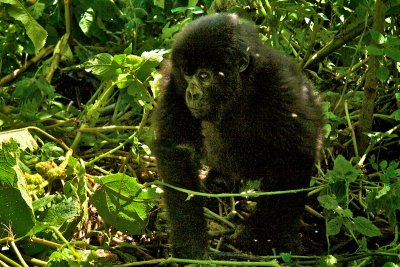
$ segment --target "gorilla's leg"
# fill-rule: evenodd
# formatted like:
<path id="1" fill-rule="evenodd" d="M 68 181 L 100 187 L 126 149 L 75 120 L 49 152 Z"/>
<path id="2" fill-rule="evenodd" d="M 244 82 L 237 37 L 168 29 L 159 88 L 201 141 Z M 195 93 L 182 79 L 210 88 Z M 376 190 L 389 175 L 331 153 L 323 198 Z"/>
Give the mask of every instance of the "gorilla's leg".
<path id="1" fill-rule="evenodd" d="M 302 253 L 303 250 L 299 233 L 301 227 L 300 218 L 303 213 L 306 200 L 306 193 L 303 192 L 299 193 L 293 193 L 256 198 L 257 204 L 255 213 L 247 219 L 244 225 L 240 225 L 234 235 L 235 242 L 237 246 L 246 251 L 250 251 L 257 254 L 270 254 L 273 248 L 279 251 L 298 253 Z M 312 164 L 308 164 L 309 166 L 302 165 L 301 168 L 293 164 L 291 170 L 285 170 L 280 173 L 286 172 L 284 177 L 280 174 L 269 177 L 262 187 L 262 191 L 281 191 L 285 190 L 305 188 L 309 186 L 309 178 L 311 175 Z"/>

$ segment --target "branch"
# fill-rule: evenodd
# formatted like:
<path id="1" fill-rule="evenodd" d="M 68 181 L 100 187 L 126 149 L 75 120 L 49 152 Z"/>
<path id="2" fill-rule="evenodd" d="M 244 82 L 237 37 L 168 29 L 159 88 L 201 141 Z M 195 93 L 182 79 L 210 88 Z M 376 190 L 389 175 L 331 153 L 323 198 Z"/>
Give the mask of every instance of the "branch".
<path id="1" fill-rule="evenodd" d="M 42 49 L 37 55 L 32 58 L 24 65 L 20 68 L 15 70 L 11 73 L 8 74 L 0 79 L 0 87 L 7 83 L 16 78 L 26 71 L 31 65 L 35 64 L 52 52 L 54 48 L 52 45 Z"/>
<path id="2" fill-rule="evenodd" d="M 366 77 L 364 88 L 364 96 L 360 112 L 359 127 L 357 132 L 359 141 L 359 150 L 362 154 L 365 152 L 368 146 L 369 142 L 369 138 L 365 133 L 372 131 L 373 116 L 375 105 L 375 101 L 376 91 L 378 86 L 378 82 L 376 76 L 376 71 L 380 65 L 379 60 L 381 56 L 369 55 L 369 67 L 367 72 Z M 373 29 L 374 30 L 383 34 L 384 32 L 385 15 L 387 8 L 385 1 L 381 0 L 376 0 L 375 7 Z M 371 37 L 371 43 L 377 46 L 379 45 L 375 43 Z"/>
<path id="3" fill-rule="evenodd" d="M 150 183 L 161 186 L 165 186 L 187 194 L 192 195 L 207 197 L 219 198 L 228 197 L 249 197 L 270 196 L 275 195 L 290 194 L 311 191 L 321 187 L 320 186 L 307 188 L 288 190 L 278 191 L 264 192 L 260 192 L 238 193 L 222 193 L 216 194 L 210 193 L 206 193 L 195 191 L 190 190 L 178 187 L 161 181 L 156 180 L 156 181 Z"/>
<path id="4" fill-rule="evenodd" d="M 352 40 L 358 36 L 364 31 L 365 27 L 366 26 L 364 22 L 361 22 L 361 23 L 352 28 L 349 29 L 341 33 L 336 34 L 332 40 L 325 46 L 320 50 L 310 57 L 310 58 L 304 65 L 304 69 L 313 67 L 315 65 L 320 62 L 327 56 L 341 47 L 346 43 L 351 40 Z M 372 19 L 368 19 L 368 25 L 372 23 Z"/>

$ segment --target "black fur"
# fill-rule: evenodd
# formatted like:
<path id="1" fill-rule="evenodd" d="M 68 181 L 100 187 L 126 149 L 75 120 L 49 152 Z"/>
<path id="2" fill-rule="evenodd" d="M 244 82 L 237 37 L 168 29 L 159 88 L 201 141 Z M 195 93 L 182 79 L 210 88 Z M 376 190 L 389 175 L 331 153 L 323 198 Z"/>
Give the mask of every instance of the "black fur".
<path id="1" fill-rule="evenodd" d="M 154 116 L 157 139 L 153 146 L 161 178 L 167 183 L 198 191 L 200 187 L 198 176 L 201 160 L 210 167 L 213 177 L 224 177 L 230 185 L 241 179 L 262 179 L 262 190 L 271 191 L 306 188 L 309 184 L 320 141 L 322 122 L 322 113 L 317 96 L 313 93 L 309 84 L 292 61 L 261 42 L 254 26 L 239 20 L 236 15 L 216 14 L 195 20 L 185 27 L 174 42 L 170 59 L 164 66 L 162 92 Z M 258 253 L 270 252 L 271 248 L 294 251 L 298 245 L 299 220 L 304 208 L 306 194 L 299 193 L 257 198 L 256 213 L 246 221 L 246 227 L 238 227 L 236 234 L 237 245 L 247 251 Z M 203 209 L 203 199 L 197 196 L 187 200 L 188 195 L 165 187 L 165 199 L 169 216 L 174 257 L 191 258 L 205 258 L 207 254 L 208 240 Z M 201 93 L 195 97 L 187 93 L 188 88 L 201 89 Z M 201 82 L 200 76 L 210 80 L 211 84 Z M 199 69 L 209 71 L 212 75 L 198 73 Z M 187 105 L 201 109 L 199 113 L 194 109 L 189 109 Z"/>

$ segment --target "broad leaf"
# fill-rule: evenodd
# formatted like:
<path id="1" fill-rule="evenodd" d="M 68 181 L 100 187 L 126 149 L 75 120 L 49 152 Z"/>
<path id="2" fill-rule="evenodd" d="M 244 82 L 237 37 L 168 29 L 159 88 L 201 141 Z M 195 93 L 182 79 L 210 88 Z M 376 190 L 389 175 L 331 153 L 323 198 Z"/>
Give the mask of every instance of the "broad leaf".
<path id="1" fill-rule="evenodd" d="M 85 68 L 89 71 L 91 71 L 94 75 L 98 76 L 103 79 L 110 78 L 116 74 L 116 71 L 120 66 L 116 64 L 113 60 L 113 56 L 109 54 L 105 53 L 100 53 L 91 58 L 86 62 L 83 64 Z"/>
<path id="2" fill-rule="evenodd" d="M 343 224 L 343 218 L 339 216 L 327 222 L 326 229 L 326 234 L 329 236 L 333 236 L 339 233 Z"/>
<path id="3" fill-rule="evenodd" d="M 368 219 L 364 217 L 359 216 L 355 218 L 354 219 L 354 230 L 355 230 L 368 237 L 382 236 L 380 235 L 382 235 L 379 229 Z"/>
<path id="4" fill-rule="evenodd" d="M 337 201 L 332 197 L 329 195 L 323 195 L 318 197 L 318 200 L 322 206 L 323 207 L 326 209 L 331 210 L 335 210 L 337 209 L 339 205 Z"/>
<path id="5" fill-rule="evenodd" d="M 91 201 L 96 207 L 100 215 L 106 223 L 115 226 L 116 228 L 129 234 L 142 234 L 147 223 L 149 210 L 156 204 L 156 199 L 159 198 L 159 193 L 156 192 L 156 188 L 144 188 L 137 182 L 136 178 L 121 174 L 117 174 L 104 177 L 100 179 L 95 180 L 103 186 L 93 194 Z"/>
<path id="6" fill-rule="evenodd" d="M 24 6 L 22 2 L 18 0 L 0 0 L 0 4 L 1 3 L 9 4 L 7 10 L 10 16 L 19 21 L 23 24 L 26 30 L 27 34 L 32 41 L 34 45 L 36 55 L 40 49 L 44 47 L 48 34 L 46 30 L 38 23 L 30 13 Z"/>

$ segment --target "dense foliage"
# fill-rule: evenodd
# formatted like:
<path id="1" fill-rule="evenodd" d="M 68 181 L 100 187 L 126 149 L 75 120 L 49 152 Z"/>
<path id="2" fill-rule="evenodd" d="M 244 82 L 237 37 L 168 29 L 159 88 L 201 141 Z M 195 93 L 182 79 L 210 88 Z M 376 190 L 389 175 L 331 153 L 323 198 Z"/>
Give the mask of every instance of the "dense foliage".
<path id="1" fill-rule="evenodd" d="M 400 103 L 400 0 L 362 0 L 337 1 L 233 0 L 156 0 L 40 1 L 0 0 L 0 248 L 0 262 L 2 266 L 138 266 L 179 262 L 245 266 L 275 266 L 295 264 L 317 266 L 366 265 L 399 266 L 400 155 L 399 151 Z M 163 58 L 167 57 L 174 35 L 188 22 L 202 15 L 221 11 L 234 12 L 258 24 L 262 41 L 296 58 L 321 95 L 326 119 L 323 151 L 310 187 L 302 235 L 308 251 L 307 255 L 293 255 L 288 251 L 278 251 L 272 256 L 254 256 L 242 254 L 225 241 L 223 234 L 229 234 L 235 226 L 230 219 L 232 214 L 245 215 L 247 207 L 241 208 L 241 204 L 260 194 L 257 182 L 244 185 L 241 194 L 206 194 L 177 188 L 190 194 L 199 194 L 216 201 L 206 210 L 213 239 L 213 261 L 203 262 L 168 258 L 167 229 L 154 159 L 148 145 L 154 136 L 150 128 L 150 116 L 158 95 L 159 69 Z"/>

